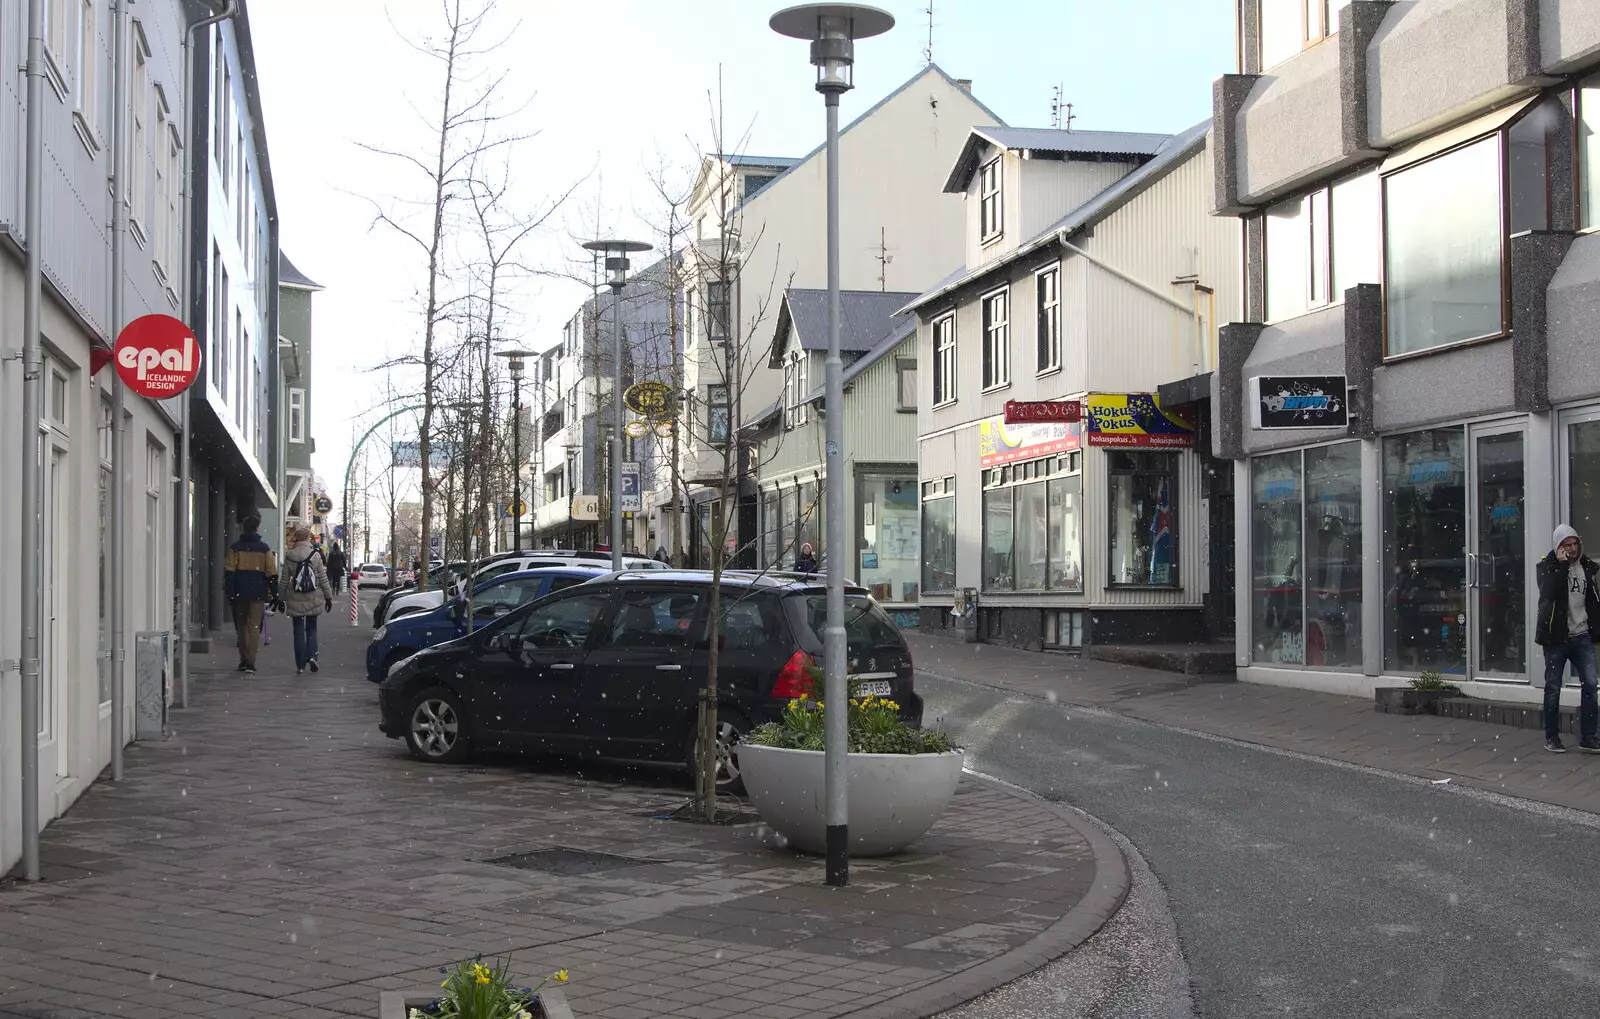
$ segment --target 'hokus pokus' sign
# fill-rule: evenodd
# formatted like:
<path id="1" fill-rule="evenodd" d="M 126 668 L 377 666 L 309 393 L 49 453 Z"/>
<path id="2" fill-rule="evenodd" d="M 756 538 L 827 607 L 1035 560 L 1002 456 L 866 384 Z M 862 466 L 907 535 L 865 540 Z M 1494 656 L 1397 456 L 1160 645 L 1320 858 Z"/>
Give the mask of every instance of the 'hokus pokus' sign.
<path id="1" fill-rule="evenodd" d="M 113 357 L 118 375 L 134 394 L 154 399 L 170 398 L 185 392 L 200 374 L 201 356 L 194 334 L 182 321 L 167 315 L 151 314 L 134 319 L 119 334 L 113 349 Z"/>

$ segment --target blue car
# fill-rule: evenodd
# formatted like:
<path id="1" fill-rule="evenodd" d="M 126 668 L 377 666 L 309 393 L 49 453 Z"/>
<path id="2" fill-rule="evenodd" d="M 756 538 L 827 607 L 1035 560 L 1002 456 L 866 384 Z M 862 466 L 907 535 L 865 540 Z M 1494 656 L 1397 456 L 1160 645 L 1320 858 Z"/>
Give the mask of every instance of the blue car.
<path id="1" fill-rule="evenodd" d="M 586 566 L 563 566 L 538 568 L 500 575 L 482 583 L 473 590 L 471 619 L 466 617 L 467 601 L 463 597 L 429 611 L 402 616 L 379 628 L 368 646 L 366 659 L 368 679 L 380 684 L 395 664 L 425 649 L 460 638 L 522 605 L 559 590 L 581 584 L 610 572 L 608 567 Z"/>

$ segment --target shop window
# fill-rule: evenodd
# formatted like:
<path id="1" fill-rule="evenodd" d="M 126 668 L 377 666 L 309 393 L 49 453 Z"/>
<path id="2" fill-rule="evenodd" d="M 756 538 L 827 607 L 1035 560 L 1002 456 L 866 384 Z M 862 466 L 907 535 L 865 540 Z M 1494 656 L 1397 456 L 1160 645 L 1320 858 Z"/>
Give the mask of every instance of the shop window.
<path id="1" fill-rule="evenodd" d="M 1052 591 L 1082 591 L 1080 516 L 1078 510 L 1081 493 L 1081 454 L 1075 452 L 989 469 L 984 472 L 984 561 L 983 584 L 985 590 Z"/>
<path id="2" fill-rule="evenodd" d="M 919 538 L 918 486 L 914 476 L 894 473 L 860 472 L 856 478 L 857 515 L 855 535 L 858 559 L 854 578 L 881 603 L 916 603 L 922 578 L 918 556 Z"/>
<path id="3" fill-rule="evenodd" d="M 1579 177 L 1578 202 L 1580 229 L 1590 230 L 1600 227 L 1600 75 L 1584 81 L 1577 90 L 1577 161 Z"/>
<path id="4" fill-rule="evenodd" d="M 1465 443 L 1463 429 L 1453 427 L 1388 437 L 1383 440 L 1385 619 L 1385 666 L 1390 669 L 1416 671 L 1431 669 L 1461 673 L 1465 666 L 1465 565 L 1463 550 L 1467 544 L 1465 512 Z"/>
<path id="5" fill-rule="evenodd" d="M 823 485 L 816 481 L 803 483 L 798 489 L 799 507 L 798 539 L 795 548 L 797 553 L 805 543 L 810 543 L 820 563 L 824 553 L 823 528 Z"/>
<path id="6" fill-rule="evenodd" d="M 1565 519 L 1582 535 L 1600 535 L 1600 420 L 1572 423 L 1569 427 L 1569 506 Z"/>
<path id="7" fill-rule="evenodd" d="M 778 556 L 780 525 L 778 506 L 780 493 L 776 490 L 767 490 L 762 494 L 761 525 L 762 534 L 761 561 L 763 568 L 771 569 L 778 566 Z"/>
<path id="8" fill-rule="evenodd" d="M 799 495 L 798 488 L 792 487 L 778 489 L 779 516 L 778 543 L 773 565 L 791 564 L 799 548 L 798 536 Z"/>
<path id="9" fill-rule="evenodd" d="M 1080 506 L 1082 497 L 1081 475 L 1074 473 L 1049 479 L 1047 483 L 1048 529 L 1050 545 L 1048 587 L 1052 590 L 1080 593 L 1083 589 Z M 1076 463 L 1079 454 L 1072 454 L 1072 462 Z"/>
<path id="10" fill-rule="evenodd" d="M 1299 664 L 1304 662 L 1303 589 L 1301 578 L 1303 507 L 1302 453 L 1298 451 L 1254 458 L 1251 465 L 1252 641 L 1253 662 Z"/>
<path id="11" fill-rule="evenodd" d="M 956 504 L 954 496 L 955 480 L 952 476 L 922 483 L 921 525 L 920 532 L 922 567 L 922 591 L 952 592 L 955 586 L 956 540 Z"/>
<path id="12" fill-rule="evenodd" d="M 1179 586 L 1177 550 L 1177 458 L 1176 454 L 1108 450 L 1110 550 L 1110 585 L 1115 586 Z"/>
<path id="13" fill-rule="evenodd" d="M 1007 487 L 984 491 L 982 496 L 983 516 L 983 534 L 982 583 L 985 591 L 1009 591 L 1014 589 L 1013 561 L 1012 556 L 1013 489 Z"/>

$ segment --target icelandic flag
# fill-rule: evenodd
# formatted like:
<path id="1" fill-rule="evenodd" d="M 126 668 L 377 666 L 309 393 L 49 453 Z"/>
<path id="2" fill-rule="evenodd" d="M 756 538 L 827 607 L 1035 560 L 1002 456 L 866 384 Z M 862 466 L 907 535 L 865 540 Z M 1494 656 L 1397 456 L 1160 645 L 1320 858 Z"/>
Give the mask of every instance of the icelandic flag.
<path id="1" fill-rule="evenodd" d="M 1159 488 L 1156 508 L 1151 527 L 1150 583 L 1170 583 L 1173 561 L 1173 536 L 1171 530 L 1171 512 L 1167 481 L 1163 480 Z"/>

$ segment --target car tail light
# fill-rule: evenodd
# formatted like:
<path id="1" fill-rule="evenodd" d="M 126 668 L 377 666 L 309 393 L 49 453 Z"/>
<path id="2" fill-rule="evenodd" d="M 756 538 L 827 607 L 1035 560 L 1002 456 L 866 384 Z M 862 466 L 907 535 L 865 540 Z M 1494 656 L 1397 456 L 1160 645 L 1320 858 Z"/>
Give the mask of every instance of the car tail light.
<path id="1" fill-rule="evenodd" d="M 813 693 L 813 681 L 807 672 L 808 667 L 814 666 L 814 658 L 804 651 L 796 650 L 780 671 L 771 691 L 771 697 L 778 699 L 790 699 Z"/>

